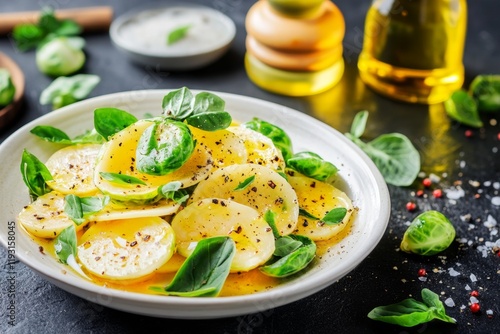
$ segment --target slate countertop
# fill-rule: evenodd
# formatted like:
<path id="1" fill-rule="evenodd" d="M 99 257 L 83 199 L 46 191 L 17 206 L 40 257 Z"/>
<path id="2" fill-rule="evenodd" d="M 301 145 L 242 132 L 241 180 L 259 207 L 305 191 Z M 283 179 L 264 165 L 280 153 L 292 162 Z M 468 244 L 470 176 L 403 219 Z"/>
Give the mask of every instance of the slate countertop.
<path id="1" fill-rule="evenodd" d="M 153 318 L 116 311 L 74 296 L 45 281 L 21 263 L 16 263 L 16 326 L 10 326 L 7 321 L 7 290 L 6 250 L 0 246 L 0 288 L 1 294 L 0 333 L 130 333 L 146 329 L 168 333 L 342 333 L 500 333 L 500 257 L 487 245 L 500 239 L 495 222 L 500 222 L 500 207 L 493 204 L 491 199 L 500 194 L 500 113 L 483 115 L 484 129 L 473 130 L 471 138 L 465 135 L 466 127 L 454 123 L 445 115 L 442 105 L 426 106 L 396 102 L 377 95 L 363 85 L 358 77 L 356 63 L 362 44 L 364 19 L 370 0 L 336 0 L 346 19 L 346 35 L 344 41 L 345 74 L 339 85 L 327 92 L 312 97 L 296 98 L 275 95 L 259 89 L 249 81 L 243 67 L 245 44 L 244 18 L 253 1 L 241 0 L 212 0 L 204 4 L 222 11 L 232 18 L 237 26 L 237 38 L 228 54 L 212 66 L 194 72 L 174 73 L 131 64 L 112 46 L 107 33 L 97 33 L 85 35 L 88 60 L 82 72 L 99 74 L 102 80 L 91 96 L 130 90 L 186 87 L 242 94 L 285 105 L 317 118 L 343 132 L 347 132 L 356 112 L 365 109 L 370 111 L 369 125 L 365 134 L 369 139 L 390 132 L 401 132 L 411 139 L 422 155 L 422 172 L 439 176 L 441 180 L 432 188 L 441 188 L 446 195 L 442 198 L 433 198 L 431 189 L 425 189 L 425 197 L 416 197 L 415 192 L 423 187 L 419 178 L 412 187 L 390 187 L 392 214 L 386 233 L 374 251 L 354 270 L 335 284 L 303 300 L 261 313 L 223 319 L 192 321 Z M 468 33 L 464 61 L 466 72 L 466 86 L 477 74 L 500 73 L 500 31 L 497 0 L 469 1 Z M 372 321 L 365 316 L 375 306 L 390 304 L 412 296 L 420 300 L 420 290 L 425 287 L 439 293 L 442 301 L 451 299 L 455 305 L 446 308 L 447 313 L 458 321 L 456 325 L 434 322 L 409 329 Z M 412 256 L 398 250 L 407 223 L 424 210 L 435 209 L 444 213 L 453 221 L 457 231 L 457 240 L 441 256 L 426 257 Z M 24 109 L 12 126 L 0 133 L 2 141 L 22 125 L 49 112 L 50 108 L 37 104 L 39 94 L 51 81 L 36 69 L 33 52 L 17 53 L 8 37 L 0 37 L 0 50 L 15 59 L 25 73 L 27 80 Z M 115 17 L 149 1 L 104 1 L 114 7 Z M 38 10 L 38 3 L 16 2 L 1 2 L 0 11 Z M 75 0 L 49 3 L 62 8 L 103 4 L 96 0 L 81 2 Z M 474 314 L 469 310 L 471 290 L 478 290 L 481 312 Z M 415 201 L 419 208 L 414 212 L 408 212 L 404 205 L 409 201 Z M 449 198 L 460 187 L 465 194 L 455 200 Z M 419 279 L 418 271 L 423 268 L 428 272 L 425 279 Z"/>

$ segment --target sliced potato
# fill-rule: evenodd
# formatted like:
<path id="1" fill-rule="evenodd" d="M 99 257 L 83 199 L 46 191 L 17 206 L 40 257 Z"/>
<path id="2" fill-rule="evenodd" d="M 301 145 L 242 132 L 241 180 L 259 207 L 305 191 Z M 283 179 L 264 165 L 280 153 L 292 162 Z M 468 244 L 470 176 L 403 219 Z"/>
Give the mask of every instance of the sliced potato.
<path id="1" fill-rule="evenodd" d="M 240 126 L 232 126 L 227 129 L 235 134 L 244 141 L 248 156 L 247 161 L 249 163 L 266 166 L 275 170 L 284 170 L 285 164 L 281 151 L 274 145 L 271 139 L 258 132 L 248 128 Z"/>
<path id="2" fill-rule="evenodd" d="M 95 164 L 101 145 L 95 144 L 81 144 L 66 147 L 57 151 L 49 158 L 45 164 L 53 176 L 53 180 L 47 181 L 47 184 L 53 189 L 65 194 L 74 194 L 80 196 L 92 195 L 98 191 L 93 182 L 93 172 Z"/>
<path id="3" fill-rule="evenodd" d="M 200 145 L 207 147 L 210 151 L 213 158 L 213 163 L 214 167 L 222 167 L 235 164 L 239 164 L 247 162 L 247 154 L 245 145 L 242 139 L 233 133 L 225 129 L 214 131 L 206 131 L 193 127 L 189 127 L 194 137 Z"/>
<path id="4" fill-rule="evenodd" d="M 217 197 L 231 200 L 255 208 L 262 216 L 269 210 L 275 213 L 275 222 L 279 232 L 282 235 L 287 235 L 293 232 L 296 228 L 299 210 L 297 198 L 295 192 L 289 183 L 279 174 L 273 170 L 264 166 L 253 164 L 243 164 L 241 165 L 233 165 L 222 168 L 216 171 L 209 177 L 198 184 L 189 201 L 193 203 L 205 198 Z M 244 189 L 240 190 L 235 190 L 239 185 L 253 175 L 255 180 Z"/>
<path id="5" fill-rule="evenodd" d="M 342 231 L 346 226 L 353 211 L 353 206 L 349 197 L 343 192 L 330 184 L 316 180 L 295 172 L 288 176 L 288 180 L 297 193 L 300 208 L 305 210 L 312 215 L 321 219 L 331 210 L 335 208 L 342 207 L 347 209 L 347 213 L 341 223 L 332 225 L 328 225 L 320 221 L 309 218 L 300 215 L 296 230 L 293 233 L 306 236 L 315 241 L 330 239 Z"/>
<path id="6" fill-rule="evenodd" d="M 130 219 L 144 217 L 159 217 L 171 215 L 175 213 L 181 205 L 171 200 L 162 199 L 162 200 L 152 203 L 146 204 L 122 203 L 117 203 L 111 202 L 102 210 L 87 217 L 88 220 L 95 221 L 104 221 L 124 219 Z"/>
<path id="7" fill-rule="evenodd" d="M 86 224 L 77 225 L 70 219 L 64 211 L 65 201 L 65 195 L 57 191 L 53 191 L 39 197 L 33 202 L 24 208 L 18 215 L 18 222 L 31 234 L 37 237 L 44 238 L 55 238 L 66 228 L 74 224 L 77 231 L 81 229 Z"/>
<path id="8" fill-rule="evenodd" d="M 146 278 L 167 262 L 173 255 L 175 248 L 175 237 L 171 226 L 164 220 L 158 217 L 147 217 L 147 218 L 116 220 L 98 223 L 90 227 L 83 235 L 78 244 L 78 259 L 86 270 L 96 276 L 115 281 L 135 280 L 139 278 Z"/>
<path id="9" fill-rule="evenodd" d="M 218 198 L 207 198 L 192 203 L 177 214 L 172 221 L 172 228 L 174 229 L 177 241 L 177 249 L 180 254 L 186 257 L 191 254 L 199 240 L 210 237 L 219 236 L 229 236 L 234 240 L 236 247 L 236 253 L 233 259 L 231 267 L 231 272 L 247 271 L 265 263 L 273 254 L 275 247 L 273 233 L 269 226 L 255 209 L 226 199 Z"/>
<path id="10" fill-rule="evenodd" d="M 180 181 L 183 187 L 188 187 L 197 183 L 206 177 L 212 168 L 212 158 L 209 152 L 204 146 L 198 145 L 189 159 L 182 167 L 175 171 L 166 175 L 160 176 L 151 175 L 142 173 L 137 170 L 135 161 L 137 144 L 141 135 L 147 127 L 153 124 L 151 121 L 141 120 L 123 130 L 115 134 L 101 149 L 94 173 L 94 184 L 104 193 L 115 199 L 123 201 L 147 201 L 155 198 L 158 194 L 158 187 L 173 181 Z M 142 180 L 145 184 L 126 184 L 108 181 L 101 176 L 99 172 L 107 172 L 128 175 Z"/>

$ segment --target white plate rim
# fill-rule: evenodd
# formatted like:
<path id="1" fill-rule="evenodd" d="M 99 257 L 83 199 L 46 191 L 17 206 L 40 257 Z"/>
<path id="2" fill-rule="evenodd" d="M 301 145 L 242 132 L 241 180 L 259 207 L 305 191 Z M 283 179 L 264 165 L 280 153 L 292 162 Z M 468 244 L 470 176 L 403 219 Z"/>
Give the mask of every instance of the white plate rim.
<path id="1" fill-rule="evenodd" d="M 267 291 L 249 295 L 217 298 L 189 298 L 157 296 L 108 289 L 80 279 L 75 280 L 72 276 L 58 272 L 46 272 L 42 263 L 33 263 L 28 253 L 16 252 L 17 258 L 40 275 L 60 287 L 69 292 L 96 303 L 129 312 L 159 317 L 195 319 L 218 318 L 260 312 L 301 299 L 329 286 L 360 264 L 376 246 L 385 232 L 390 216 L 390 200 L 388 188 L 379 171 L 370 159 L 355 145 L 338 131 L 308 115 L 287 107 L 263 100 L 245 96 L 220 92 L 212 92 L 224 98 L 228 105 L 244 104 L 272 112 L 269 118 L 261 117 L 265 120 L 278 125 L 286 129 L 286 121 L 279 121 L 289 117 L 304 124 L 312 124 L 316 131 L 329 134 L 352 152 L 364 169 L 371 174 L 370 182 L 375 186 L 381 209 L 374 213 L 374 221 L 371 226 L 370 234 L 359 248 L 353 249 L 354 260 L 345 261 L 338 266 L 334 275 L 327 277 L 320 275 L 308 279 L 309 286 L 302 285 L 299 279 L 289 284 L 282 285 Z M 6 149 L 18 137 L 24 135 L 36 125 L 56 123 L 62 119 L 74 116 L 84 109 L 91 109 L 97 106 L 116 106 L 134 108 L 148 101 L 156 100 L 161 111 L 161 99 L 170 90 L 146 90 L 116 93 L 97 97 L 79 102 L 52 112 L 34 120 L 20 128 L 0 145 L 0 157 L 5 154 Z M 7 235 L 4 227 L 0 231 L 0 243 L 7 249 Z"/>

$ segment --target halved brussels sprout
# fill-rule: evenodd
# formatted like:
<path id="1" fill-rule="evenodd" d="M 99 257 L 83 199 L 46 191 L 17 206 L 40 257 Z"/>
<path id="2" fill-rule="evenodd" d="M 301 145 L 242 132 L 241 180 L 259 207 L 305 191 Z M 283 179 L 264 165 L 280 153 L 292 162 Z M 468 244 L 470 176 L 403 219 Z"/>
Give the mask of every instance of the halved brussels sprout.
<path id="1" fill-rule="evenodd" d="M 82 68 L 85 62 L 85 55 L 82 50 L 84 44 L 83 39 L 75 37 L 69 38 L 63 37 L 59 37 L 51 40 L 38 49 L 36 55 L 36 63 L 40 71 L 45 74 L 52 76 L 65 76 L 75 72 Z"/>
<path id="2" fill-rule="evenodd" d="M 7 69 L 0 68 L 0 107 L 3 107 L 8 105 L 13 101 L 15 94 L 15 86 L 13 85 L 10 73 Z"/>

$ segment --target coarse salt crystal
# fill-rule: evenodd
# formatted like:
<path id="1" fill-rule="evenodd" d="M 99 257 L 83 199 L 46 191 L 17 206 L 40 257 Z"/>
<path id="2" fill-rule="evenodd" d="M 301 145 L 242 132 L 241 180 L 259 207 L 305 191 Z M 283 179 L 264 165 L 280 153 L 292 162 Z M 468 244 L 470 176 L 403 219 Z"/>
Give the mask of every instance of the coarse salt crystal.
<path id="1" fill-rule="evenodd" d="M 472 304 L 480 302 L 479 301 L 476 297 L 472 296 L 471 296 L 470 299 L 470 301 Z"/>
<path id="2" fill-rule="evenodd" d="M 423 282 L 426 282 L 427 281 L 427 277 L 423 276 L 418 277 L 419 280 Z"/>
<path id="3" fill-rule="evenodd" d="M 479 181 L 469 180 L 469 184 L 473 187 L 477 187 L 476 188 L 480 186 L 481 185 Z"/>
<path id="4" fill-rule="evenodd" d="M 492 197 L 491 202 L 492 204 L 496 206 L 500 206 L 500 196 L 494 196 L 496 197 Z"/>
<path id="5" fill-rule="evenodd" d="M 430 174 L 429 175 L 430 180 L 434 183 L 436 183 L 440 182 L 441 178 L 437 175 L 432 173 Z"/>
<path id="6" fill-rule="evenodd" d="M 494 189 L 500 189 L 500 182 L 494 182 L 493 185 Z"/>
<path id="7" fill-rule="evenodd" d="M 450 297 L 448 298 L 444 301 L 444 302 L 446 306 L 450 307 L 454 307 L 455 305 L 455 304 L 452 298 Z"/>
<path id="8" fill-rule="evenodd" d="M 466 283 L 465 290 L 470 291 L 471 289 L 471 287 L 467 284 Z"/>
<path id="9" fill-rule="evenodd" d="M 487 312 L 485 313 L 489 316 L 492 316 L 493 314 L 493 310 L 489 309 L 485 311 Z"/>
<path id="10" fill-rule="evenodd" d="M 448 268 L 449 275 L 453 277 L 455 277 L 460 275 L 460 273 L 453 268 Z"/>
<path id="11" fill-rule="evenodd" d="M 498 235 L 498 229 L 493 229 L 490 233 L 491 236 L 495 236 Z"/>
<path id="12" fill-rule="evenodd" d="M 476 282 L 477 280 L 477 279 L 476 275 L 472 274 L 471 273 L 470 278 L 471 282 Z"/>
<path id="13" fill-rule="evenodd" d="M 464 197 L 465 193 L 465 191 L 459 186 L 458 186 L 454 188 L 445 189 L 445 192 L 448 199 L 456 200 L 462 197 Z"/>
<path id="14" fill-rule="evenodd" d="M 466 215 L 461 215 L 460 217 L 461 221 L 466 222 L 470 221 L 472 219 L 472 215 L 470 214 L 464 214 Z"/>
<path id="15" fill-rule="evenodd" d="M 459 164 L 460 168 L 464 168 L 466 166 L 466 162 L 462 160 L 462 162 L 461 160 Z"/>
<path id="16" fill-rule="evenodd" d="M 497 225 L 497 221 L 496 220 L 492 215 L 488 215 L 488 216 L 485 222 L 484 221 L 484 226 L 488 228 L 492 228 L 496 226 Z"/>
<path id="17" fill-rule="evenodd" d="M 492 182 L 490 181 L 486 181 L 482 184 L 487 187 L 491 186 Z"/>

